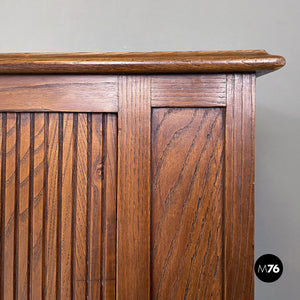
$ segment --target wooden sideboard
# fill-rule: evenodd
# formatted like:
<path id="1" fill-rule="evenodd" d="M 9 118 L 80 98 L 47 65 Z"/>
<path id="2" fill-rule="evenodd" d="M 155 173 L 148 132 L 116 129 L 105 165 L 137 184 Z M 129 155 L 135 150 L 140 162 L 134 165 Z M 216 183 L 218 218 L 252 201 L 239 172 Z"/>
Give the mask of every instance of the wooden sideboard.
<path id="1" fill-rule="evenodd" d="M 250 51 L 120 53 L 28 54 L 0 54 L 0 183 L 1 187 L 0 224 L 0 299 L 138 299 L 220 299 L 233 300 L 254 299 L 253 261 L 254 257 L 254 156 L 255 84 L 256 76 L 278 69 L 286 63 L 282 57 L 271 55 L 262 50 Z"/>

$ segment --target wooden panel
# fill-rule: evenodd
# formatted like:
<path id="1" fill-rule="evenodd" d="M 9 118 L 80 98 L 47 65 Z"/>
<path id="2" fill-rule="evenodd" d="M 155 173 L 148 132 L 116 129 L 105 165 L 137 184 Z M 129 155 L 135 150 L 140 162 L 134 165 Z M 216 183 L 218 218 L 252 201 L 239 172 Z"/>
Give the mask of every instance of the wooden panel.
<path id="1" fill-rule="evenodd" d="M 117 223 L 117 299 L 149 299 L 150 293 L 150 206 L 150 138 L 151 125 L 150 121 L 151 117 L 150 110 L 150 78 L 147 76 L 124 76 L 120 78 L 119 87 L 118 142 L 118 198 Z"/>
<path id="2" fill-rule="evenodd" d="M 223 228 L 222 224 L 223 198 L 224 134 L 224 111 L 220 108 L 200 109 L 162 108 L 153 110 L 152 117 L 152 188 L 151 211 L 151 299 L 222 299 L 223 287 Z"/>
<path id="3" fill-rule="evenodd" d="M 117 89 L 117 81 L 116 77 L 110 76 L 56 76 L 29 76 L 16 76 L 0 76 L 0 111 L 52 111 L 56 112 L 60 111 L 69 112 L 117 112 L 118 108 Z"/>
<path id="4" fill-rule="evenodd" d="M 151 107 L 203 107 L 226 106 L 226 75 L 166 75 L 164 76 L 156 76 L 152 77 L 151 92 Z"/>
<path id="5" fill-rule="evenodd" d="M 254 280 L 253 276 L 254 250 L 254 131 L 255 87 L 255 75 L 228 75 L 226 122 L 226 135 L 225 150 L 226 154 L 225 179 L 225 285 L 225 299 L 254 299 Z"/>
<path id="6" fill-rule="evenodd" d="M 87 113 L 0 113 L 1 165 L 1 201 L 0 205 L 1 227 L 1 299 L 88 299 L 115 299 L 116 224 L 117 116 L 113 114 Z"/>

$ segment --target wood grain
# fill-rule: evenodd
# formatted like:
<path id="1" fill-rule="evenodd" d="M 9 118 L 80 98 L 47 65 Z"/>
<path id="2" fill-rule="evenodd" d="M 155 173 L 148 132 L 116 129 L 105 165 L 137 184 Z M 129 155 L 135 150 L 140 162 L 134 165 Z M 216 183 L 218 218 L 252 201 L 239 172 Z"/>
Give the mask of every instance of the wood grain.
<path id="1" fill-rule="evenodd" d="M 31 232 L 30 223 L 31 219 L 30 210 L 30 204 L 29 199 L 31 190 L 30 181 L 30 175 L 31 143 L 31 122 L 29 113 L 25 113 L 21 115 L 17 115 L 17 159 L 16 166 L 19 165 L 16 169 L 18 173 L 17 176 L 17 195 L 16 200 L 19 202 L 16 211 L 17 220 L 16 224 L 17 236 L 17 244 L 15 245 L 18 249 L 16 254 L 17 266 L 17 280 L 18 282 L 17 297 L 21 299 L 26 299 L 30 291 L 28 283 L 30 272 L 28 265 L 28 258 L 31 264 L 31 252 L 30 254 L 31 246 L 29 245 Z"/>
<path id="2" fill-rule="evenodd" d="M 6 53 L 0 54 L 0 74 L 59 74 L 72 74 L 76 73 L 81 74 L 85 73 L 92 74 L 151 74 L 174 73 L 215 73 L 254 72 L 258 71 L 263 72 L 276 70 L 284 66 L 285 62 L 283 57 L 269 54 L 263 50 L 244 50 L 240 51 L 200 51 L 178 52 L 149 52 L 115 53 Z"/>
<path id="3" fill-rule="evenodd" d="M 255 100 L 255 75 L 228 75 L 227 102 L 226 116 L 225 167 L 225 243 L 224 247 L 225 259 L 225 299 L 254 299 L 254 276 L 253 272 L 254 256 L 254 145 L 254 122 Z"/>
<path id="4" fill-rule="evenodd" d="M 75 298 L 80 299 L 84 298 L 87 293 L 87 284 L 86 280 L 87 276 L 87 249 L 86 245 L 87 235 L 87 162 L 87 114 L 78 114 L 76 133 L 76 139 L 74 145 L 78 148 L 74 154 L 74 163 L 76 159 L 76 180 L 75 178 L 76 185 L 74 185 L 75 191 L 75 197 L 73 201 L 73 209 L 76 209 L 74 220 L 75 220 L 74 229 L 75 238 L 74 251 L 74 276 L 75 281 L 74 286 Z"/>
<path id="5" fill-rule="evenodd" d="M 1 201 L 0 205 L 1 227 L 1 299 L 115 299 L 116 269 L 116 217 L 117 155 L 117 116 L 113 114 L 92 113 L 0 113 L 1 165 Z"/>
<path id="6" fill-rule="evenodd" d="M 103 170 L 104 166 L 103 155 L 103 114 L 93 114 L 88 116 L 88 125 L 91 130 L 88 139 L 89 154 L 88 159 L 88 169 L 90 180 L 90 185 L 88 191 L 88 231 L 89 233 L 87 237 L 88 247 L 88 262 L 89 260 L 88 269 L 88 297 L 94 299 L 101 299 L 102 293 L 101 277 L 102 243 L 103 222 L 102 217 L 103 205 L 103 181 L 104 175 Z"/>
<path id="7" fill-rule="evenodd" d="M 254 121 L 255 75 L 283 67 L 284 58 L 259 51 L 179 52 L 127 53 L 28 54 L 0 54 L 0 229 L 0 299 L 202 299 L 253 299 L 254 181 Z M 102 74 L 89 76 L 83 74 Z"/>
<path id="8" fill-rule="evenodd" d="M 151 107 L 207 107 L 226 106 L 226 75 L 167 75 L 153 76 L 151 80 Z"/>
<path id="9" fill-rule="evenodd" d="M 72 211 L 73 205 L 72 200 L 73 196 L 72 191 L 72 178 L 73 168 L 74 144 L 73 119 L 73 114 L 69 113 L 65 113 L 63 121 L 63 142 L 62 165 L 62 183 L 61 202 L 59 203 L 61 212 L 61 217 L 59 221 L 61 230 L 60 231 L 59 243 L 60 257 L 59 269 L 60 274 L 59 278 L 60 290 L 60 295 L 61 299 L 71 299 L 71 292 L 72 284 L 71 286 L 72 263 Z"/>
<path id="10" fill-rule="evenodd" d="M 151 119 L 150 106 L 150 78 L 147 76 L 121 76 L 119 84 L 118 145 L 118 183 L 117 234 L 117 299 L 149 299 L 150 295 L 150 178 L 150 144 L 151 140 L 150 135 L 151 127 L 150 123 Z"/>
<path id="11" fill-rule="evenodd" d="M 15 295 L 16 289 L 14 285 L 14 277 L 16 276 L 15 269 L 16 259 L 15 253 L 16 249 L 15 236 L 15 207 L 16 203 L 15 199 L 16 193 L 15 187 L 16 181 L 16 172 L 15 168 L 16 158 L 16 113 L 8 113 L 7 116 L 6 143 L 6 151 L 5 155 L 6 161 L 5 188 L 5 195 L 4 202 L 5 200 L 4 217 L 5 236 L 4 253 L 4 277 L 3 275 L 4 283 L 4 299 L 12 299 Z"/>
<path id="12" fill-rule="evenodd" d="M 45 252 L 43 247 L 45 239 L 44 224 L 45 219 L 44 212 L 44 201 L 46 198 L 44 181 L 45 182 L 45 133 L 45 115 L 42 113 L 36 113 L 34 116 L 34 155 L 31 164 L 33 170 L 33 174 L 32 182 L 33 190 L 31 210 L 32 217 L 31 226 L 32 238 L 30 275 L 31 277 L 30 284 L 31 295 L 32 299 L 42 299 L 43 293 L 43 282 L 44 278 L 43 273 L 43 261 Z"/>
<path id="13" fill-rule="evenodd" d="M 58 190 L 59 146 L 59 115 L 56 113 L 47 114 L 46 119 L 47 132 L 45 139 L 47 136 L 46 145 L 46 151 L 45 155 L 47 155 L 46 162 L 46 173 L 45 175 L 47 179 L 46 191 L 45 212 L 44 216 L 45 218 L 45 241 L 44 245 L 45 257 L 44 270 L 45 274 L 44 287 L 43 286 L 45 299 L 55 299 L 57 296 L 56 286 L 57 262 L 57 245 L 58 217 Z"/>
<path id="14" fill-rule="evenodd" d="M 207 109 L 200 109 L 162 108 L 153 110 L 152 117 L 152 184 L 151 219 L 151 299 L 222 299 L 223 283 L 223 228 L 222 224 L 223 196 L 224 135 L 224 112 L 221 108 Z"/>
<path id="15" fill-rule="evenodd" d="M 110 76 L 62 76 L 30 76 L 0 76 L 0 111 L 21 111 L 70 112 L 117 112 L 118 108 L 117 89 L 117 82 L 116 77 Z"/>
<path id="16" fill-rule="evenodd" d="M 103 286 L 102 299 L 116 299 L 116 231 L 117 221 L 116 217 L 117 205 L 117 176 L 116 172 L 117 168 L 117 122 L 117 116 L 113 114 L 104 115 L 104 122 L 103 126 L 105 130 L 103 146 L 104 153 L 103 158 L 104 166 L 103 170 L 105 175 L 103 179 L 103 205 L 102 210 L 103 230 L 102 228 L 103 236 L 103 251 L 102 255 L 103 259 L 102 266 L 102 284 Z M 98 297 L 93 299 L 99 299 Z"/>
<path id="17" fill-rule="evenodd" d="M 5 229 L 3 225 L 3 216 L 2 214 L 4 206 L 4 202 L 5 201 L 1 200 L 5 198 L 5 193 L 3 188 L 4 184 L 2 180 L 4 176 L 5 162 L 4 164 L 5 158 L 4 160 L 3 155 L 5 148 L 5 130 L 6 132 L 5 124 L 6 114 L 4 113 L 0 113 L 0 169 L 1 167 L 0 174 L 0 206 L 0 233 L 1 231 L 0 238 L 0 297 L 2 297 L 3 293 L 3 261 L 3 246 L 5 242 L 3 233 Z M 3 119 L 4 121 L 4 126 L 2 126 L 3 124 Z"/>
<path id="18" fill-rule="evenodd" d="M 1 268 L 0 275 L 0 298 L 2 298 L 3 300 L 4 292 L 4 275 L 5 277 L 4 270 L 4 260 L 5 256 L 4 256 L 5 234 L 5 198 L 5 183 L 6 175 L 5 177 L 6 169 L 6 138 L 7 118 L 7 114 L 5 113 L 1 113 L 1 129 L 0 133 L 1 137 L 1 149 L 0 153 L 1 163 L 1 170 L 0 174 L 1 178 L 1 198 L 0 209 L 1 233 L 0 238 L 1 242 L 0 249 Z"/>

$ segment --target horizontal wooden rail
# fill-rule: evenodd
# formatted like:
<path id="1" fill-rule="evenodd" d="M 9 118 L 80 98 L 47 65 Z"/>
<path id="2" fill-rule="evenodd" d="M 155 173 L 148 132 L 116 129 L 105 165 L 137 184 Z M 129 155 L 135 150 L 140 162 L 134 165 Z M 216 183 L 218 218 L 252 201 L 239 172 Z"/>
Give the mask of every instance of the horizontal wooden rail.
<path id="1" fill-rule="evenodd" d="M 3 76 L 0 76 L 0 111 L 10 111 L 19 112 L 23 111 L 56 112 L 118 112 L 117 76 L 107 76 L 99 75 L 93 76 L 51 75 L 35 76 L 27 75 L 19 76 L 15 75 L 11 76 Z"/>

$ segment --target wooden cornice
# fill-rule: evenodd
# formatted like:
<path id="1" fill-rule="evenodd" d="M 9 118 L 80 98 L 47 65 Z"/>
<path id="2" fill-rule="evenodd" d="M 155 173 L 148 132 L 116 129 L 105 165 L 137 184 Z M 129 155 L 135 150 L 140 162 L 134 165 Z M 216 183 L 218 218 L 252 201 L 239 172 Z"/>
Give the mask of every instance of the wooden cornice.
<path id="1" fill-rule="evenodd" d="M 285 65 L 285 59 L 277 55 L 271 55 L 263 50 L 242 50 L 240 51 L 202 51 L 180 52 L 138 52 L 116 53 L 0 53 L 0 74 L 169 74 L 225 73 L 250 73 L 255 72 L 259 75 L 279 69 Z"/>

